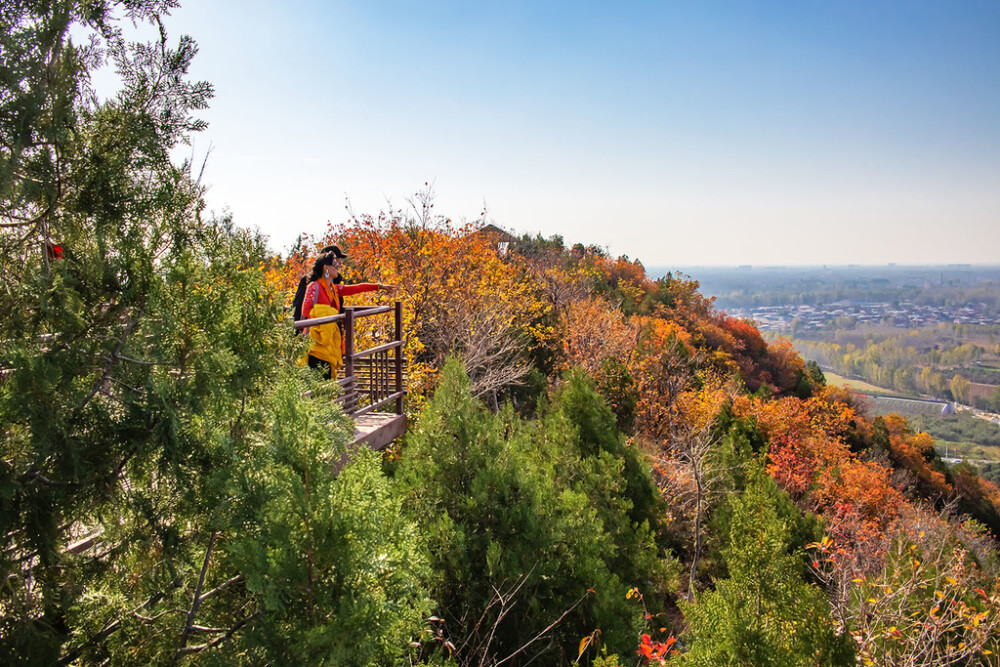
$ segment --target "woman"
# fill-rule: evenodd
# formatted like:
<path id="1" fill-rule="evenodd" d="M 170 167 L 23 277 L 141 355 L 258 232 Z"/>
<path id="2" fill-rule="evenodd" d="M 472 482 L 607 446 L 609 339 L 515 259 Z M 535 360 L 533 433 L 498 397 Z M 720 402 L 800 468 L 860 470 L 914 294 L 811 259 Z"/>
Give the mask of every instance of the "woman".
<path id="1" fill-rule="evenodd" d="M 353 285 L 344 285 L 340 273 L 342 262 L 347 256 L 336 246 L 332 246 L 330 251 L 320 256 L 316 261 L 309 279 L 302 305 L 302 319 L 309 319 L 335 315 L 343 311 L 343 297 L 377 290 L 389 292 L 395 290 L 394 286 L 377 283 L 364 283 Z M 306 329 L 313 342 L 307 360 L 310 368 L 325 368 L 324 377 L 329 380 L 338 372 L 343 362 L 344 345 L 340 327 L 335 323 L 328 323 Z"/>

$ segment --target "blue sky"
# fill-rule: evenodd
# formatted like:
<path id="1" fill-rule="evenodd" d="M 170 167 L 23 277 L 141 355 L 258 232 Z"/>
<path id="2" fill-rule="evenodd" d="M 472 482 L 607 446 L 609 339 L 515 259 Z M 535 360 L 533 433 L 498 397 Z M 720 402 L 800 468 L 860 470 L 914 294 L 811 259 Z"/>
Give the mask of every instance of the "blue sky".
<path id="1" fill-rule="evenodd" d="M 189 0 L 166 24 L 173 35 L 191 34 L 202 47 L 191 74 L 214 83 L 217 96 L 204 116 L 211 128 L 195 138 L 194 154 L 200 158 L 212 146 L 206 171 L 211 209 L 230 208 L 237 223 L 265 231 L 276 250 L 287 247 L 299 232 L 314 232 L 346 218 L 345 196 L 358 213 L 399 205 L 425 182 L 434 182 L 438 211 L 456 219 L 477 217 L 486 203 L 490 219 L 507 228 L 602 245 L 650 265 L 1000 262 L 1000 6 L 998 2 L 503 2 L 358 2 Z"/>

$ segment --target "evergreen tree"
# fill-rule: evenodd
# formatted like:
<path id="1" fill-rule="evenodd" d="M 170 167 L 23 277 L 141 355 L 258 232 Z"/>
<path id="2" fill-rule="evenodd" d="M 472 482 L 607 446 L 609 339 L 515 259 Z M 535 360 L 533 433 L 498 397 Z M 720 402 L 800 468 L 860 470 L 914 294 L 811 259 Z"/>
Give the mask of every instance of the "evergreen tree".
<path id="1" fill-rule="evenodd" d="M 573 374 L 541 423 L 523 423 L 508 409 L 495 416 L 471 396 L 468 379 L 457 359 L 447 363 L 440 385 L 404 447 L 398 474 L 410 495 L 409 505 L 428 536 L 435 578 L 432 592 L 462 663 L 507 658 L 552 624 L 551 630 L 519 654 L 522 663 L 543 654 L 546 664 L 573 661 L 580 638 L 598 629 L 611 650 L 632 650 L 643 622 L 639 608 L 626 600 L 626 591 L 635 584 L 648 590 L 665 584 L 671 575 L 670 558 L 660 559 L 649 528 L 650 507 L 638 511 L 630 496 L 649 502 L 644 492 L 652 487 L 635 460 L 633 469 L 612 413 L 581 375 Z M 629 519 L 632 511 L 646 512 L 640 522 Z"/>
<path id="2" fill-rule="evenodd" d="M 828 603 L 822 590 L 804 581 L 802 558 L 788 552 L 792 535 L 787 522 L 781 519 L 774 498 L 779 491 L 758 462 L 751 458 L 746 465 L 746 488 L 733 498 L 728 539 L 721 551 L 729 577 L 715 581 L 715 589 L 699 594 L 694 605 L 682 604 L 689 623 L 690 651 L 683 656 L 683 664 L 712 666 L 725 665 L 750 667 L 808 665 L 850 665 L 853 659 L 846 636 L 835 637 Z"/>
<path id="3" fill-rule="evenodd" d="M 290 364 L 299 344 L 282 321 L 281 300 L 263 278 L 269 255 L 262 238 L 222 220 L 203 220 L 201 189 L 187 164 L 173 164 L 169 152 L 204 124 L 191 115 L 207 103 L 212 87 L 185 79 L 196 45 L 187 37 L 171 47 L 160 22 L 169 1 L 4 3 L 0 12 L 0 292 L 0 423 L 0 662 L 7 664 L 97 663 L 140 664 L 200 662 L 394 664 L 424 629 L 426 560 L 413 524 L 400 518 L 398 494 L 370 459 L 362 459 L 335 480 L 331 471 L 352 431 L 338 410 L 303 395 L 330 392 Z M 98 102 L 88 87 L 88 77 L 106 57 L 122 76 L 122 89 L 113 99 Z M 149 21 L 162 29 L 156 44 L 126 44 L 118 20 Z M 70 34 L 93 37 L 81 48 Z"/>

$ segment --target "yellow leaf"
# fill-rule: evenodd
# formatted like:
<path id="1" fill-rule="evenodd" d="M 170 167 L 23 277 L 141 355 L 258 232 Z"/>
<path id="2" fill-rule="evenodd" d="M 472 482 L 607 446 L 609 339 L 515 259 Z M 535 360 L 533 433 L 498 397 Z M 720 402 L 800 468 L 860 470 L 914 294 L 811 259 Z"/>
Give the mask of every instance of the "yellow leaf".
<path id="1" fill-rule="evenodd" d="M 588 635 L 583 638 L 580 642 L 579 646 L 578 657 L 577 659 L 578 661 L 585 651 L 592 641 L 593 637 L 592 635 Z"/>

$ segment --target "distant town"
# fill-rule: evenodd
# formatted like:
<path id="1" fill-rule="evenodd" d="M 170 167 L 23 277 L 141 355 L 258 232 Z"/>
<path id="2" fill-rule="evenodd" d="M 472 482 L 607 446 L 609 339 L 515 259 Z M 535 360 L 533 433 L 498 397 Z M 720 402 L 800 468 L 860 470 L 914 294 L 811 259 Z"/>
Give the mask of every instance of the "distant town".
<path id="1" fill-rule="evenodd" d="M 882 302 L 860 302 L 843 300 L 823 305 L 787 305 L 725 308 L 729 314 L 754 321 L 761 330 L 792 334 L 835 328 L 842 329 L 864 324 L 880 324 L 903 328 L 914 328 L 945 323 L 952 324 L 985 325 L 998 323 L 993 314 L 993 308 L 984 303 L 967 304 L 959 307 L 920 305 L 905 301 L 896 303 Z"/>
<path id="2" fill-rule="evenodd" d="M 732 315 L 753 320 L 761 330 L 796 336 L 862 327 L 885 326 L 903 329 L 916 329 L 943 324 L 976 325 L 1000 325 L 1000 266 L 943 265 L 939 266 L 887 266 L 739 267 L 683 267 L 673 270 L 697 279 L 705 295 L 714 297 L 716 307 Z M 666 267 L 653 267 L 652 275 L 664 275 L 671 270 Z"/>

